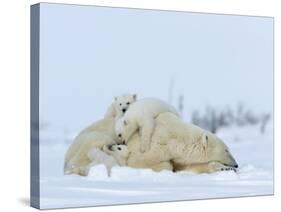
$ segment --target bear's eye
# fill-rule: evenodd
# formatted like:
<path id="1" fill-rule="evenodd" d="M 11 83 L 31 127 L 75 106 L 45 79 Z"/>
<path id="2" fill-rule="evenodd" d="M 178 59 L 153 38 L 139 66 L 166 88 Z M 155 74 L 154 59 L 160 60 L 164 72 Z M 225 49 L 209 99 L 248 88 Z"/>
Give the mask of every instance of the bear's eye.
<path id="1" fill-rule="evenodd" d="M 116 148 L 119 150 L 121 150 L 121 147 Z"/>
<path id="2" fill-rule="evenodd" d="M 120 134 L 118 134 L 118 137 L 121 138 L 123 136 Z"/>
<path id="3" fill-rule="evenodd" d="M 123 103 L 118 104 L 121 106 L 122 104 Z"/>
<path id="4" fill-rule="evenodd" d="M 129 103 L 131 102 L 127 102 L 127 105 L 131 104 Z"/>

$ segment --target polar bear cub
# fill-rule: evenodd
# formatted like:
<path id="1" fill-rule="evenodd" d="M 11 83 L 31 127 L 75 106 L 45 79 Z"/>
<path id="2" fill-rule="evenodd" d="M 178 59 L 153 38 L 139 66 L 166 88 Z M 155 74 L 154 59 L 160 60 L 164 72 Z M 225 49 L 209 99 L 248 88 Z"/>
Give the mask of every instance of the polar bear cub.
<path id="1" fill-rule="evenodd" d="M 101 150 L 97 148 L 93 148 L 89 151 L 87 156 L 92 161 L 87 167 L 86 174 L 87 176 L 91 167 L 100 164 L 104 164 L 106 167 L 109 176 L 110 174 L 111 168 L 114 166 L 126 166 L 129 153 L 128 149 L 126 145 L 112 145 L 108 146 L 104 145 L 102 149 L 103 150 Z"/>
<path id="2" fill-rule="evenodd" d="M 115 96 L 113 102 L 107 111 L 104 118 L 111 117 L 115 118 L 115 120 L 117 120 L 123 116 L 128 109 L 131 104 L 137 100 L 137 95 L 135 94 L 123 94 L 125 95 Z"/>
<path id="3" fill-rule="evenodd" d="M 120 143 L 127 144 L 131 136 L 138 130 L 140 130 L 141 142 L 140 150 L 143 152 L 149 150 L 150 146 L 151 137 L 154 130 L 155 124 L 155 119 L 160 113 L 169 112 L 173 113 L 178 116 L 179 115 L 176 109 L 170 105 L 161 100 L 153 98 L 144 98 L 133 103 L 129 108 L 122 118 L 116 121 L 115 128 L 115 132 L 118 137 Z"/>

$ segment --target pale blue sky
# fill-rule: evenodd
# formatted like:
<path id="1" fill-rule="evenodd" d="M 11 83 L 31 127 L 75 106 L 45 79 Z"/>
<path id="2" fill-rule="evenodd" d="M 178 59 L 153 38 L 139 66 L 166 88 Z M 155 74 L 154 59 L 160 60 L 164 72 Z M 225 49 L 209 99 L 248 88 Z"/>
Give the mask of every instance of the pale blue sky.
<path id="1" fill-rule="evenodd" d="M 206 14 L 182 12 L 177 12 L 83 6 L 48 4 L 43 3 L 41 7 L 40 68 L 40 118 L 57 126 L 72 129 L 78 129 L 102 117 L 112 100 L 113 96 L 128 92 L 136 93 L 141 97 L 156 97 L 167 101 L 170 79 L 174 78 L 175 85 L 173 105 L 179 95 L 183 94 L 185 98 L 185 116 L 187 120 L 190 116 L 190 112 L 195 109 L 203 109 L 207 104 L 219 107 L 229 105 L 234 107 L 239 102 L 243 102 L 249 107 L 259 111 L 272 112 L 273 104 L 273 18 Z"/>

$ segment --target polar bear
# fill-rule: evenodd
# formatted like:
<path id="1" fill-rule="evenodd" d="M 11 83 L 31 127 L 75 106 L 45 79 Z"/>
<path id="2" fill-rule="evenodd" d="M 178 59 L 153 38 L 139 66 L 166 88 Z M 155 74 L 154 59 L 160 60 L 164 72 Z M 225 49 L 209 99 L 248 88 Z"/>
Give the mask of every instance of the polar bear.
<path id="1" fill-rule="evenodd" d="M 117 120 L 123 116 L 131 104 L 137 100 L 137 95 L 135 94 L 123 94 L 125 95 L 115 96 L 114 99 L 113 103 L 110 106 L 105 115 L 105 119 L 107 117 L 114 117 L 116 121 Z"/>
<path id="2" fill-rule="evenodd" d="M 91 167 L 96 166 L 94 165 L 104 164 L 107 170 L 108 174 L 109 177 L 112 167 L 117 166 L 125 166 L 127 163 L 127 159 L 129 154 L 128 149 L 126 145 L 104 145 L 101 151 L 100 149 L 94 147 L 89 151 L 87 155 L 88 157 L 91 161 L 85 168 L 85 170 L 80 170 L 82 171 L 84 175 L 88 175 L 89 171 L 90 171 Z"/>
<path id="3" fill-rule="evenodd" d="M 95 148 L 102 149 L 104 145 L 111 145 L 116 144 L 117 136 L 116 138 L 114 129 L 115 121 L 114 117 L 109 116 L 105 118 L 94 123 L 83 130 L 77 135 L 73 142 L 70 146 L 65 154 L 64 169 L 64 174 L 72 174 L 72 173 L 81 175 L 85 175 L 83 171 L 87 165 L 91 162 L 87 155 L 90 149 Z"/>
<path id="4" fill-rule="evenodd" d="M 238 168 L 238 165 L 227 146 L 215 135 L 198 127 L 191 124 L 184 123 L 179 117 L 174 114 L 167 112 L 158 115 L 155 120 L 155 128 L 151 140 L 151 147 L 149 151 L 143 153 L 140 151 L 141 147 L 141 137 L 138 132 L 134 133 L 129 139 L 128 146 L 130 153 L 128 160 L 128 166 L 138 168 L 151 168 L 157 171 L 164 169 L 167 169 L 175 171 L 180 171 L 185 170 L 200 173 L 204 172 L 208 173 L 225 170 L 230 170 Z"/>
<path id="5" fill-rule="evenodd" d="M 161 100 L 153 98 L 147 98 L 136 101 L 132 104 L 123 117 L 116 121 L 115 130 L 116 134 L 121 142 L 127 144 L 131 136 L 139 129 L 141 130 L 141 152 L 144 152 L 150 149 L 150 144 L 151 136 L 154 130 L 155 118 L 160 114 L 164 112 L 171 112 L 179 116 L 178 112 L 175 108 Z"/>
<path id="6" fill-rule="evenodd" d="M 155 118 L 155 129 L 151 138 L 151 147 L 149 151 L 144 153 L 140 152 L 141 141 L 139 132 L 134 133 L 130 138 L 128 142 L 128 148 L 129 154 L 127 162 L 127 166 L 134 168 L 150 168 L 156 171 L 167 170 L 175 171 L 188 170 L 200 173 L 207 172 L 207 173 L 224 170 L 233 167 L 237 167 L 237 164 L 226 145 L 216 136 L 197 127 L 183 122 L 179 117 L 171 113 L 162 113 Z M 116 143 L 117 138 L 115 134 L 115 121 L 114 117 L 107 117 L 96 122 L 85 129 L 77 136 L 65 154 L 64 170 L 65 174 L 71 174 L 86 175 L 85 171 L 92 160 L 88 156 L 89 150 L 96 148 L 102 150 L 104 144 L 108 146 Z"/>
<path id="7" fill-rule="evenodd" d="M 126 166 L 127 164 L 127 160 L 129 155 L 129 151 L 127 146 L 125 145 L 119 144 L 116 144 L 112 145 L 104 145 L 102 150 L 106 153 L 114 158 L 119 166 Z"/>

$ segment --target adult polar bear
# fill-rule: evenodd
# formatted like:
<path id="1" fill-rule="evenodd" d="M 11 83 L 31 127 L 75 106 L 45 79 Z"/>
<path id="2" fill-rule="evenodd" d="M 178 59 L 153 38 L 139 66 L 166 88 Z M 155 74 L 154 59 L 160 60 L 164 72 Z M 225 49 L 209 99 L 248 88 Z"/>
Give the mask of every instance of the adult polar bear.
<path id="1" fill-rule="evenodd" d="M 174 171 L 187 170 L 193 171 L 198 173 L 205 172 L 210 173 L 216 171 L 227 169 L 231 167 L 239 167 L 225 144 L 216 136 L 198 127 L 185 123 L 174 114 L 167 112 L 159 115 L 155 120 L 155 129 L 152 136 L 151 143 L 151 147 L 149 151 L 144 153 L 140 152 L 141 139 L 137 131 L 131 138 L 128 143 L 128 148 L 130 153 L 127 162 L 128 166 L 135 168 L 150 168 L 156 171 L 160 171 L 165 169 Z M 76 138 L 68 150 L 65 157 L 65 173 L 69 174 L 74 173 L 81 175 L 85 175 L 84 170 L 92 161 L 87 157 L 88 153 L 92 147 L 100 148 L 104 145 L 109 145 L 114 144 L 117 139 L 114 130 L 114 126 L 115 122 L 114 118 L 107 117 L 95 123 L 81 132 Z"/>
<path id="2" fill-rule="evenodd" d="M 193 171 L 198 173 L 205 172 L 209 173 L 221 170 L 227 170 L 237 168 L 238 166 L 235 160 L 231 154 L 228 148 L 217 136 L 198 127 L 190 124 L 185 123 L 178 117 L 174 114 L 167 112 L 159 115 L 156 119 L 156 126 L 151 141 L 151 146 L 150 150 L 142 154 L 140 151 L 140 137 L 138 133 L 135 133 L 128 142 L 128 148 L 130 152 L 130 155 L 127 162 L 128 166 L 139 168 L 152 168 L 158 170 L 162 168 L 176 171 L 185 170 Z"/>
<path id="3" fill-rule="evenodd" d="M 117 137 L 116 139 L 114 128 L 115 124 L 115 117 L 108 116 L 96 122 L 86 128 L 79 133 L 76 137 L 73 142 L 70 146 L 65 154 L 64 169 L 64 174 L 71 174 L 86 175 L 88 169 L 88 165 L 93 161 L 88 157 L 89 153 L 92 149 L 92 148 L 96 148 L 102 150 L 104 145 L 109 145 L 116 144 Z"/>

